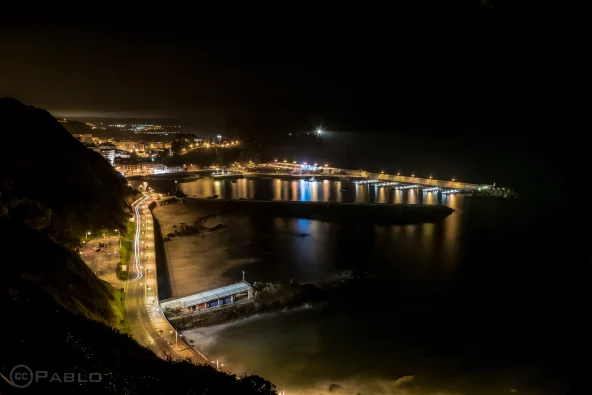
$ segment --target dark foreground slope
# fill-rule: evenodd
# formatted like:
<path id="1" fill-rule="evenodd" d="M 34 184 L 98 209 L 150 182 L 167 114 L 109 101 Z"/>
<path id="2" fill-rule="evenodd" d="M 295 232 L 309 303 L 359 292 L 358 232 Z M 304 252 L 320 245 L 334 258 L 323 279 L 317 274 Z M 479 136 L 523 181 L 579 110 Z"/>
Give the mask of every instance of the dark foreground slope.
<path id="1" fill-rule="evenodd" d="M 116 330 L 123 316 L 120 292 L 95 277 L 73 249 L 88 230 L 97 231 L 124 225 L 130 216 L 130 203 L 137 195 L 101 156 L 85 148 L 69 134 L 47 112 L 10 100 L 0 100 L 0 130 L 7 147 L 0 159 L 0 315 L 0 338 L 2 342 L 0 353 L 0 393 L 42 393 L 175 394 L 271 394 L 276 392 L 270 383 L 258 377 L 249 377 L 241 380 L 210 368 L 163 360 Z M 31 384 L 15 374 L 42 371 Z M 100 376 L 100 382 L 89 382 L 90 373 L 95 380 Z M 28 386 L 18 389 L 12 384 Z"/>
<path id="2" fill-rule="evenodd" d="M 123 318 L 123 314 L 120 310 L 121 303 L 118 299 L 122 296 L 119 291 L 115 290 L 107 283 L 97 278 L 77 254 L 57 244 L 44 234 L 14 220 L 0 218 L 0 256 L 3 262 L 0 266 L 2 290 L 11 289 L 18 289 L 19 285 L 24 282 L 34 285 L 67 310 L 85 317 L 116 327 Z"/>
<path id="3" fill-rule="evenodd" d="M 28 223 L 36 228 L 44 228 L 48 234 L 63 245 L 74 246 L 85 232 L 106 229 L 115 229 L 122 226 L 129 216 L 129 205 L 137 195 L 128 185 L 127 181 L 99 154 L 86 148 L 61 126 L 53 116 L 44 110 L 25 105 L 13 99 L 0 99 L 0 131 L 5 148 L 0 156 L 0 192 L 4 214 Z"/>
<path id="4" fill-rule="evenodd" d="M 257 376 L 240 378 L 217 371 L 211 367 L 162 360 L 150 351 L 141 347 L 132 339 L 102 324 L 65 310 L 50 295 L 49 288 L 53 286 L 77 294 L 81 303 L 94 303 L 86 299 L 84 284 L 79 281 L 82 277 L 67 272 L 76 263 L 68 256 L 69 252 L 58 245 L 43 259 L 43 252 L 49 241 L 40 232 L 29 229 L 23 231 L 22 226 L 1 222 L 0 226 L 3 230 L 0 236 L 0 255 L 3 259 L 2 272 L 0 279 L 0 309 L 2 315 L 0 329 L 2 348 L 0 355 L 0 374 L 16 385 L 27 385 L 28 381 L 10 373 L 16 365 L 25 365 L 33 371 L 48 371 L 48 379 L 40 378 L 23 389 L 14 387 L 5 380 L 0 380 L 0 394 L 80 394 L 84 393 L 119 394 L 270 394 L 275 393 L 271 384 Z M 38 246 L 39 253 L 25 255 L 22 251 L 32 244 Z M 75 382 L 65 382 L 68 374 L 74 374 Z M 48 381 L 55 374 L 58 380 Z M 16 259 L 5 260 L 8 255 Z M 32 277 L 43 278 L 39 282 Z"/>

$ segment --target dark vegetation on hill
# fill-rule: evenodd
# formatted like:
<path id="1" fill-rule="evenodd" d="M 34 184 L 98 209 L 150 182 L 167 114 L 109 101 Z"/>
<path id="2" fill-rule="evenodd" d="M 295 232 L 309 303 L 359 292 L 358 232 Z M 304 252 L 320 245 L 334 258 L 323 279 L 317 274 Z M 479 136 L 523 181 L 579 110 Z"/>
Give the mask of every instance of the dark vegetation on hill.
<path id="1" fill-rule="evenodd" d="M 101 373 L 101 382 L 77 384 L 41 381 L 25 389 L 13 388 L 7 383 L 0 379 L 0 394 L 52 393 L 69 394 L 95 393 L 120 394 L 271 394 L 273 389 L 270 383 L 256 376 L 250 376 L 239 380 L 234 376 L 219 372 L 208 366 L 201 366 L 162 360 L 148 350 L 141 347 L 132 339 L 100 323 L 69 312 L 57 304 L 46 288 L 67 286 L 62 290 L 71 292 L 77 296 L 64 296 L 67 301 L 84 303 L 89 310 L 95 302 L 86 298 L 84 285 L 78 280 L 91 278 L 92 273 L 75 273 L 86 268 L 71 268 L 77 265 L 72 261 L 64 262 L 60 259 L 59 250 L 66 258 L 70 252 L 55 244 L 44 260 L 42 256 L 50 241 L 37 231 L 25 229 L 23 225 L 2 223 L 0 227 L 1 231 L 0 255 L 17 253 L 31 244 L 37 245 L 38 253 L 23 256 L 3 266 L 4 273 L 0 278 L 0 305 L 3 315 L 0 333 L 4 342 L 0 356 L 0 372 L 7 378 L 14 365 L 25 364 L 33 370 L 42 370 L 61 375 L 72 372 L 85 378 L 91 373 Z M 60 264 L 69 268 L 59 268 Z"/>
<path id="2" fill-rule="evenodd" d="M 12 368 L 23 363 L 34 371 L 41 370 L 63 377 L 66 372 L 87 377 L 89 373 L 100 373 L 100 383 L 64 383 L 42 380 L 24 389 L 14 388 L 5 380 L 0 380 L 0 394 L 50 393 L 167 394 L 175 393 L 198 394 L 272 394 L 276 391 L 270 383 L 257 376 L 249 376 L 241 379 L 206 366 L 197 367 L 185 362 L 165 361 L 139 345 L 132 338 L 117 331 L 123 317 L 121 292 L 94 276 L 72 247 L 78 244 L 86 231 L 99 232 L 104 229 L 124 228 L 131 214 L 129 204 L 138 196 L 101 156 L 86 148 L 72 136 L 46 111 L 26 106 L 13 99 L 0 99 L 0 130 L 9 148 L 0 159 L 0 306 L 3 315 L 0 335 L 4 342 L 0 356 L 0 374 L 9 380 Z"/>
<path id="3" fill-rule="evenodd" d="M 115 229 L 124 226 L 130 214 L 129 204 L 137 197 L 137 192 L 130 188 L 127 182 L 102 156 L 86 148 L 61 126 L 53 116 L 44 110 L 25 105 L 13 99 L 0 99 L 0 129 L 4 143 L 8 148 L 0 157 L 0 192 L 2 215 L 24 222 L 37 229 L 42 229 L 59 243 L 73 248 L 86 231 L 100 232 L 104 229 Z"/>
<path id="4" fill-rule="evenodd" d="M 0 280 L 3 290 L 14 288 L 18 290 L 19 284 L 26 283 L 33 284 L 48 295 L 58 304 L 70 311 L 106 324 L 117 327 L 123 316 L 118 316 L 120 295 L 118 290 L 114 290 L 109 284 L 97 278 L 76 253 L 57 244 L 44 234 L 14 220 L 6 219 L 0 219 L 0 256 L 3 262 Z"/>

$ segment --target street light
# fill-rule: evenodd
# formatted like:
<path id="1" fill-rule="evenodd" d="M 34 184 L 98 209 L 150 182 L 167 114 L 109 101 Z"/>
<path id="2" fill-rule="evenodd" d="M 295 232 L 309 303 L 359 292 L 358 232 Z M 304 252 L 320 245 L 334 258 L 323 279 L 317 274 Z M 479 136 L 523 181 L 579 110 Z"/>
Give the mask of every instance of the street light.
<path id="1" fill-rule="evenodd" d="M 86 238 L 88 241 L 88 236 L 92 233 L 90 231 L 86 233 Z"/>

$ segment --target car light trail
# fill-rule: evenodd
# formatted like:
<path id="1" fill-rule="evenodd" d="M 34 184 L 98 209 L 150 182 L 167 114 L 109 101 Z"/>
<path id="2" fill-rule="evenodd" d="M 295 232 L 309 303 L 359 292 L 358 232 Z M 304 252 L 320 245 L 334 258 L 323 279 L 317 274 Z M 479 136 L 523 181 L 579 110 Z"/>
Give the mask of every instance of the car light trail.
<path id="1" fill-rule="evenodd" d="M 136 230 L 133 245 L 134 243 L 134 267 L 137 274 L 134 280 L 135 282 L 143 277 L 143 273 L 140 267 L 140 253 L 141 219 L 139 209 L 146 200 L 147 200 L 148 196 L 146 196 L 135 205 L 136 226 Z"/>

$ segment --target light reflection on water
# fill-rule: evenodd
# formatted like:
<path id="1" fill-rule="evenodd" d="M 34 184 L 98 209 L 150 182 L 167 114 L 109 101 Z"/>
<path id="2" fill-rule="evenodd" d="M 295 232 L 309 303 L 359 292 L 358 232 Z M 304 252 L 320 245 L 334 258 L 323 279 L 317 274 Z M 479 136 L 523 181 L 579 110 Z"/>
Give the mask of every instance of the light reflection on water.
<path id="1" fill-rule="evenodd" d="M 329 383 L 351 384 L 351 388 L 368 388 L 378 383 L 391 385 L 400 375 L 415 374 L 421 389 L 410 393 L 422 394 L 445 393 L 487 393 L 469 383 L 480 381 L 490 384 L 485 376 L 465 374 L 466 365 L 459 351 L 450 345 L 471 322 L 476 311 L 473 305 L 479 301 L 478 312 L 485 296 L 466 296 L 466 306 L 460 307 L 458 283 L 480 283 L 499 263 L 485 265 L 488 255 L 484 251 L 505 251 L 499 240 L 475 239 L 476 230 L 467 225 L 471 200 L 461 195 L 443 195 L 441 203 L 457 210 L 440 223 L 397 226 L 361 226 L 285 218 L 240 220 L 221 217 L 215 220 L 229 225 L 220 241 L 240 240 L 241 244 L 227 246 L 225 259 L 240 262 L 252 259 L 252 263 L 233 266 L 223 274 L 226 283 L 235 279 L 245 269 L 248 280 L 317 282 L 340 272 L 355 270 L 369 270 L 374 276 L 370 285 L 353 289 L 345 301 L 314 309 L 274 313 L 243 322 L 202 330 L 196 340 L 207 356 L 224 358 L 229 365 L 268 378 L 288 393 L 325 393 Z M 205 197 L 215 194 L 227 199 L 293 200 L 312 201 L 429 204 L 439 204 L 437 193 L 357 185 L 348 182 L 284 180 L 269 178 L 214 182 L 208 179 L 179 184 L 179 189 L 190 196 Z M 152 182 L 153 187 L 161 192 L 174 186 Z M 499 383 L 517 379 L 512 372 L 500 378 Z M 510 386 L 489 387 L 500 393 L 508 393 Z M 496 332 L 482 336 L 485 343 L 498 337 Z M 468 321 L 459 320 L 464 307 Z M 515 346 L 503 350 L 510 356 Z M 481 265 L 491 271 L 478 272 Z M 384 394 L 405 392 L 385 390 Z M 486 220 L 496 222 L 499 218 L 495 216 Z M 342 186 L 348 186 L 348 191 L 340 192 Z M 214 266 L 224 262 L 209 262 Z"/>
<path id="2" fill-rule="evenodd" d="M 250 179 L 226 180 L 216 180 L 205 178 L 186 183 L 177 184 L 178 189 L 190 197 L 205 198 L 216 194 L 225 199 L 241 199 L 311 201 L 340 202 L 375 203 L 439 204 L 444 204 L 452 207 L 459 198 L 462 200 L 462 196 L 454 195 L 440 195 L 434 192 L 424 192 L 415 189 L 405 190 L 396 190 L 392 187 L 377 187 L 366 184 L 353 184 L 347 181 L 331 181 L 327 180 L 311 182 L 307 180 L 284 180 L 277 178 Z M 174 190 L 174 182 L 170 180 L 163 180 L 159 181 L 149 181 L 150 185 L 160 192 L 170 192 Z M 139 181 L 130 181 L 134 186 Z M 340 191 L 343 186 L 348 188 L 344 191 Z"/>

